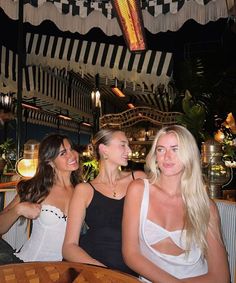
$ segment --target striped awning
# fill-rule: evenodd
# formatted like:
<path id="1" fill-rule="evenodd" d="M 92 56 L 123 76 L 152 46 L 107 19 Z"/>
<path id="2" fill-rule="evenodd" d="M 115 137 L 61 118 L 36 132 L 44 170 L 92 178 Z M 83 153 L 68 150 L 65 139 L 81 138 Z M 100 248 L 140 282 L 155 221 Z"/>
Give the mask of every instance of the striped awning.
<path id="1" fill-rule="evenodd" d="M 34 97 L 37 101 L 37 106 L 43 108 L 50 113 L 58 114 L 65 109 L 69 112 L 71 117 L 78 121 L 82 119 L 82 117 L 88 119 L 92 118 L 90 95 L 90 89 L 85 89 L 87 87 L 74 78 L 70 78 L 70 73 L 64 69 L 50 68 L 46 66 L 34 65 L 23 67 L 23 82 L 22 91 L 23 99 L 27 101 Z M 17 92 L 17 71 L 18 55 L 0 44 L 0 91 L 4 93 L 11 92 Z M 45 115 L 41 113 L 40 116 L 44 117 Z"/>
<path id="2" fill-rule="evenodd" d="M 24 21 L 38 26 L 43 20 L 49 20 L 55 23 L 59 29 L 63 31 L 78 32 L 85 35 L 91 28 L 98 27 L 107 35 L 121 35 L 121 31 L 111 4 L 110 0 L 51 0 L 24 0 Z M 169 30 L 174 31 L 178 30 L 187 20 L 192 19 L 201 24 L 205 24 L 211 21 L 215 21 L 221 17 L 226 18 L 228 15 L 226 1 L 222 0 L 166 0 L 158 1 L 152 0 L 140 1 L 140 5 L 142 10 L 144 25 L 146 29 L 153 33 L 164 32 Z M 18 19 L 18 10 L 19 0 L 0 0 L 0 6 L 11 19 Z M 233 0 L 231 1 L 233 6 Z"/>
<path id="3" fill-rule="evenodd" d="M 153 90 L 160 84 L 167 85 L 171 78 L 173 67 L 172 53 L 149 50 L 145 53 L 137 54 L 129 52 L 126 46 L 122 46 L 104 43 L 87 41 L 71 38 L 65 38 L 49 35 L 44 35 L 27 33 L 26 40 L 27 65 L 34 65 L 49 66 L 52 68 L 65 68 L 79 73 L 82 75 L 88 73 L 93 76 L 98 74 L 109 79 L 116 79 L 146 86 L 149 90 Z"/>

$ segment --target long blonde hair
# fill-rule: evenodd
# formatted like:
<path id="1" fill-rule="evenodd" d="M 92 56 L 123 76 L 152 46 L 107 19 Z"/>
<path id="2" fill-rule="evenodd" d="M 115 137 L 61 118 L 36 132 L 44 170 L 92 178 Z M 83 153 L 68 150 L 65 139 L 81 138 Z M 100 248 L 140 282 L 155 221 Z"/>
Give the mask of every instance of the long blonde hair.
<path id="1" fill-rule="evenodd" d="M 179 125 L 174 125 L 165 127 L 159 130 L 153 142 L 151 149 L 146 158 L 146 167 L 148 176 L 150 183 L 153 183 L 160 178 L 160 172 L 156 163 L 156 147 L 160 137 L 168 133 L 172 133 L 175 134 L 178 142 L 179 149 L 178 154 L 180 159 L 184 166 L 184 170 L 181 179 L 181 193 L 185 208 L 185 222 L 184 229 L 186 229 L 186 253 L 188 253 L 193 242 L 196 243 L 204 255 L 206 254 L 207 246 L 206 236 L 210 219 L 210 206 L 209 199 L 202 175 L 200 157 L 200 153 L 194 137 L 192 135 L 187 129 Z"/>

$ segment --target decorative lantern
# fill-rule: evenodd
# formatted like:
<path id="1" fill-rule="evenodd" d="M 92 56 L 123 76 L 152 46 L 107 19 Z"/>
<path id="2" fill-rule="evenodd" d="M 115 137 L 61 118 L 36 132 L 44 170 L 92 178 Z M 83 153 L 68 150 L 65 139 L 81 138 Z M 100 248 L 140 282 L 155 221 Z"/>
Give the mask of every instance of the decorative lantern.
<path id="1" fill-rule="evenodd" d="M 206 177 L 208 184 L 209 196 L 212 198 L 221 198 L 222 196 L 222 192 L 221 190 L 224 185 L 226 185 L 231 178 L 231 170 L 227 167 L 222 159 L 223 155 L 222 145 L 218 142 L 214 140 L 208 140 L 202 144 L 201 151 L 202 166 L 203 172 Z"/>
<path id="2" fill-rule="evenodd" d="M 35 174 L 37 169 L 38 163 L 38 154 L 39 144 L 38 142 L 33 140 L 29 140 L 28 142 L 24 144 L 24 151 L 23 158 L 21 158 L 17 161 L 16 166 L 16 172 L 21 176 L 27 178 L 33 177 Z"/>

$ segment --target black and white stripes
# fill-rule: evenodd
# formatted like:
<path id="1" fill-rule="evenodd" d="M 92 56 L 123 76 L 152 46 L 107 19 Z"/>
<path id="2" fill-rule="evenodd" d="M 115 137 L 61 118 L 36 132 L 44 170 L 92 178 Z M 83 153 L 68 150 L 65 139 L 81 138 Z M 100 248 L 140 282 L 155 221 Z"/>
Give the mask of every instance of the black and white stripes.
<path id="1" fill-rule="evenodd" d="M 119 80 L 125 80 L 135 82 L 139 84 L 145 83 L 150 88 L 161 83 L 167 84 L 172 74 L 173 64 L 171 53 L 149 50 L 142 54 L 136 54 L 129 52 L 126 46 L 121 46 L 110 44 L 77 40 L 77 39 L 57 37 L 48 35 L 30 34 L 28 32 L 26 39 L 27 60 L 29 64 L 44 64 L 53 67 L 64 67 L 67 69 L 72 69 L 77 72 L 84 73 L 89 73 L 94 76 L 98 73 L 109 78 L 116 78 Z"/>
<path id="2" fill-rule="evenodd" d="M 44 109 L 49 111 L 49 113 L 58 113 L 60 108 L 68 110 L 71 116 L 75 118 L 75 121 L 79 117 L 91 118 L 90 91 L 76 79 L 69 79 L 70 73 L 64 69 L 58 70 L 59 69 L 32 65 L 34 66 L 26 66 L 23 70 L 23 94 L 25 98 L 36 97 L 40 99 L 40 102 L 38 106 L 44 105 Z M 1 45 L 0 46 L 0 75 L 1 81 L 7 86 L 6 90 L 17 93 L 17 54 Z M 53 122 L 53 117 L 46 121 L 47 119 L 44 113 L 38 112 L 31 117 L 33 119 L 35 115 L 39 115 L 42 121 L 46 123 Z M 71 122 L 66 124 L 73 126 Z M 0 90 L 4 92 L 4 89 Z"/>

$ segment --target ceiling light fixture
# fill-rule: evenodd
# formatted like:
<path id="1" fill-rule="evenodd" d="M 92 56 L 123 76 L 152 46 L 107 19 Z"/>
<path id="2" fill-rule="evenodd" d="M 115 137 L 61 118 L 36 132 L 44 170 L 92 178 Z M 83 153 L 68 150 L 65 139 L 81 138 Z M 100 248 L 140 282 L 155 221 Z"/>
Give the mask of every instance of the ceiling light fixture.
<path id="1" fill-rule="evenodd" d="M 40 108 L 36 106 L 30 104 L 22 103 L 22 106 L 25 108 L 37 110 L 41 109 Z"/>
<path id="2" fill-rule="evenodd" d="M 87 122 L 82 122 L 82 125 L 90 127 L 93 126 L 89 123 Z"/>
<path id="3" fill-rule="evenodd" d="M 136 107 L 131 103 L 129 103 L 127 104 L 130 109 L 132 109 Z"/>
<path id="4" fill-rule="evenodd" d="M 72 118 L 71 117 L 60 114 L 59 113 L 58 117 L 63 119 L 66 120 L 72 120 Z"/>
<path id="5" fill-rule="evenodd" d="M 112 87 L 111 89 L 114 94 L 119 97 L 125 97 L 125 94 L 117 87 Z"/>
<path id="6" fill-rule="evenodd" d="M 116 0 L 112 0 L 112 5 L 114 9 L 116 12 L 118 21 L 124 37 L 126 41 L 128 47 L 130 51 L 138 52 L 145 51 L 146 49 L 146 45 L 142 15 L 139 1 L 135 0 L 122 0 L 124 1 Z"/>

